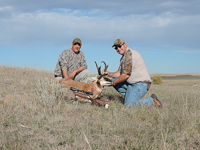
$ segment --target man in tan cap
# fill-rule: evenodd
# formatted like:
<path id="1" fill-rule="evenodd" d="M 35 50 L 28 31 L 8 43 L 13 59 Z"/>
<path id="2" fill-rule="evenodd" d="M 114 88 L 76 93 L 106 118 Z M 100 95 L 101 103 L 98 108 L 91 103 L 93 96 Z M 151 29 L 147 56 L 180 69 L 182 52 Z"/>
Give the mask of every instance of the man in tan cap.
<path id="1" fill-rule="evenodd" d="M 63 51 L 59 57 L 54 73 L 56 80 L 61 80 L 59 79 L 65 78 L 65 80 L 73 80 L 82 82 L 87 83 L 90 76 L 90 73 L 87 69 L 87 65 L 85 57 L 82 51 L 80 51 L 81 46 L 82 48 L 82 43 L 80 39 L 79 38 L 75 38 L 72 43 L 72 48 L 68 49 Z"/>
<path id="2" fill-rule="evenodd" d="M 109 77 L 113 77 L 114 78 L 112 84 L 114 87 L 119 93 L 125 97 L 125 101 L 124 102 L 126 106 L 132 106 L 140 104 L 147 107 L 154 105 L 158 108 L 162 108 L 162 103 L 158 100 L 156 95 L 154 94 L 147 98 L 141 99 L 147 92 L 149 90 L 151 83 L 151 79 L 142 56 L 136 51 L 129 48 L 127 46 L 124 40 L 120 39 L 117 39 L 114 43 L 112 47 L 122 56 L 120 61 L 120 65 L 118 71 L 113 73 L 103 71 L 103 73 L 107 74 Z"/>

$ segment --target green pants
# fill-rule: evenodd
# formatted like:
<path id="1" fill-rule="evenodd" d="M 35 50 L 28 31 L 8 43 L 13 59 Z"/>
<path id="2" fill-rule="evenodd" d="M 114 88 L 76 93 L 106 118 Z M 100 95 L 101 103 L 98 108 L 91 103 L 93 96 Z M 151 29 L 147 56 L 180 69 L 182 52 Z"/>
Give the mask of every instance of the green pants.
<path id="1" fill-rule="evenodd" d="M 76 74 L 73 80 L 76 81 L 87 83 L 88 83 L 89 77 L 90 77 L 90 73 L 89 70 L 84 70 L 80 72 L 81 73 Z M 55 80 L 58 81 L 63 78 L 61 77 L 56 77 Z"/>
<path id="2" fill-rule="evenodd" d="M 78 81 L 86 83 L 88 83 L 88 82 L 90 75 L 90 74 L 89 70 L 84 70 L 79 73 L 75 75 L 74 80 L 74 81 Z"/>

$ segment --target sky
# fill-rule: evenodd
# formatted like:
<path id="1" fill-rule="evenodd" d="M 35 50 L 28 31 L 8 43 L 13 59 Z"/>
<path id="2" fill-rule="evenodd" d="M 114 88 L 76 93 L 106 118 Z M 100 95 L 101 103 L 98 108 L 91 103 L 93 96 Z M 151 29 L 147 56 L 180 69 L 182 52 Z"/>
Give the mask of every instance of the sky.
<path id="1" fill-rule="evenodd" d="M 109 66 L 107 71 L 116 72 L 119 66 L 119 61 L 121 57 L 112 46 L 115 40 L 120 38 L 124 40 L 129 48 L 133 49 L 139 52 L 142 56 L 148 69 L 149 73 L 200 73 L 200 8 L 200 0 L 124 0 L 122 1 L 116 0 L 49 0 L 0 0 L 0 65 L 15 67 L 27 67 L 35 69 L 49 71 L 53 72 L 57 63 L 59 55 L 65 50 L 71 48 L 72 39 L 79 38 L 83 41 L 81 50 L 85 55 L 88 66 L 88 70 L 93 74 L 97 74 L 97 70 L 94 62 L 96 61 L 98 65 L 104 67 L 103 60 Z"/>

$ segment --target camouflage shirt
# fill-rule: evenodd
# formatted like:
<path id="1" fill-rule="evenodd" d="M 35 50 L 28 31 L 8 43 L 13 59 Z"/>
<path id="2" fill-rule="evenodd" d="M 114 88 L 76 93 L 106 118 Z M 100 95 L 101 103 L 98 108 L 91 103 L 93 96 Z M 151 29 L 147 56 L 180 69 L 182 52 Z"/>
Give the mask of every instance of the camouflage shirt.
<path id="1" fill-rule="evenodd" d="M 132 54 L 130 50 L 129 48 L 124 56 L 123 55 L 120 61 L 120 65 L 118 71 L 121 73 L 119 74 L 124 74 L 131 75 L 132 67 Z"/>
<path id="2" fill-rule="evenodd" d="M 62 75 L 62 71 L 63 69 L 67 69 L 68 71 L 68 75 L 73 71 L 77 69 L 82 66 L 83 67 L 85 68 L 83 69 L 87 69 L 87 65 L 85 57 L 82 51 L 78 51 L 80 52 L 76 54 L 74 53 L 73 53 L 72 49 L 69 49 L 64 51 L 60 54 L 54 73 L 54 75 L 56 75 L 60 77 L 64 76 Z"/>

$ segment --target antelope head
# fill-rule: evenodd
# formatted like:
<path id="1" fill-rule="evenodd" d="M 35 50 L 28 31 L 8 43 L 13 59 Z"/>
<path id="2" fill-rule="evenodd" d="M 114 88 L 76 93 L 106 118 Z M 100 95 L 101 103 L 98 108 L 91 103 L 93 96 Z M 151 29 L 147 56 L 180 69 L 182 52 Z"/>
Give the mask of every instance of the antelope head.
<path id="1" fill-rule="evenodd" d="M 99 68 L 96 62 L 95 60 L 95 63 L 98 71 L 98 75 L 95 77 L 91 77 L 92 80 L 95 81 L 102 86 L 107 86 L 111 85 L 112 82 L 110 78 L 108 78 L 106 74 L 102 74 L 101 71 L 101 65 Z M 108 65 L 106 65 L 106 64 L 103 60 L 102 62 L 104 63 L 105 67 L 104 72 L 106 72 L 108 67 Z"/>

